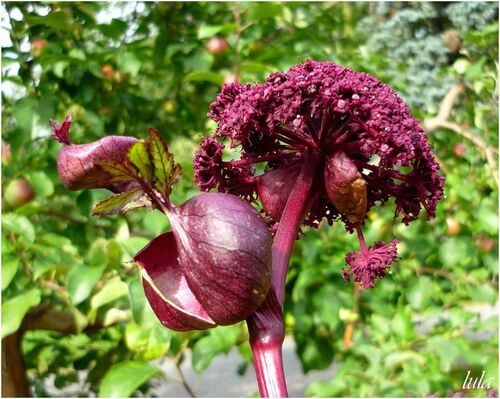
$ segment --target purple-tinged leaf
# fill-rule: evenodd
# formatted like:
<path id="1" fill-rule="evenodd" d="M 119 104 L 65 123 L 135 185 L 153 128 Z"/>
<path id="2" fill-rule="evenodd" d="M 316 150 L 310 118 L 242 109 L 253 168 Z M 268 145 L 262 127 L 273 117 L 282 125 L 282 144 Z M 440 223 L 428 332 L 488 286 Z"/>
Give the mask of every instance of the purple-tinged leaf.
<path id="1" fill-rule="evenodd" d="M 165 198 L 169 197 L 172 187 L 182 176 L 182 171 L 180 165 L 175 163 L 173 156 L 168 150 L 168 147 L 159 134 L 155 129 L 149 128 L 149 143 L 152 160 L 154 167 L 155 183 L 155 187 Z"/>
<path id="2" fill-rule="evenodd" d="M 118 163 L 103 162 L 98 164 L 109 176 L 109 182 L 115 184 L 136 182 L 138 177 L 135 169 L 126 162 Z"/>
<path id="3" fill-rule="evenodd" d="M 128 154 L 128 158 L 130 162 L 134 165 L 142 178 L 145 182 L 151 185 L 153 181 L 153 176 L 154 172 L 153 167 L 150 156 L 148 143 L 139 141 L 133 144 L 130 148 Z"/>
<path id="4" fill-rule="evenodd" d="M 125 213 L 140 207 L 150 206 L 151 204 L 141 189 L 137 188 L 125 192 L 114 195 L 96 204 L 92 212 L 92 215 L 97 216 L 103 216 L 114 215 L 120 213 Z"/>

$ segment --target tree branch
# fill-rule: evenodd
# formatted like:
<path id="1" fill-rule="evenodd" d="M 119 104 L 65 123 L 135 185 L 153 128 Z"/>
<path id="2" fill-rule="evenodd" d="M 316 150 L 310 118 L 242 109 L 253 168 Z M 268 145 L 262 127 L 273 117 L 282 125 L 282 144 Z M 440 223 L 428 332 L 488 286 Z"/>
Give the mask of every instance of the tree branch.
<path id="1" fill-rule="evenodd" d="M 2 339 L 2 386 L 1 393 L 2 397 L 30 397 L 31 395 L 23 358 L 21 348 L 21 334 L 17 332 Z"/>
<path id="2" fill-rule="evenodd" d="M 19 331 L 23 332 L 35 330 L 43 330 L 57 332 L 67 334 L 75 334 L 79 333 L 78 325 L 74 315 L 68 312 L 54 310 L 49 304 L 42 304 L 31 310 L 25 317 Z M 96 332 L 104 328 L 108 327 L 98 322 L 96 323 L 87 325 L 81 332 L 87 333 Z"/>
<path id="3" fill-rule="evenodd" d="M 490 170 L 495 182 L 498 188 L 499 184 L 498 167 L 494 154 L 498 154 L 498 150 L 495 148 L 489 145 L 481 138 L 466 129 L 462 126 L 449 120 L 453 105 L 457 98 L 464 91 L 464 86 L 460 84 L 453 86 L 445 96 L 441 103 L 438 115 L 425 121 L 424 126 L 425 130 L 430 133 L 440 128 L 448 129 L 472 142 L 472 144 L 481 150 L 484 154 Z"/>

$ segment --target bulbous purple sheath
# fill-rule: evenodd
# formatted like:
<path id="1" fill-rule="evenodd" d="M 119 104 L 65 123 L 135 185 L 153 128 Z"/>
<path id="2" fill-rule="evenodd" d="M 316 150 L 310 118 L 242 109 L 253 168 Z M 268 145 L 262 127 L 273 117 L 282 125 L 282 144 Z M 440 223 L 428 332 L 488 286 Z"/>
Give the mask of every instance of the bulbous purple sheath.
<path id="1" fill-rule="evenodd" d="M 123 162 L 126 158 L 127 152 L 131 145 L 137 141 L 135 138 L 126 136 L 107 136 L 97 141 L 86 144 L 75 145 L 70 142 L 69 131 L 72 121 L 72 117 L 68 117 L 60 124 L 52 120 L 53 137 L 64 145 L 60 151 L 57 158 L 57 163 L 58 173 L 63 184 L 67 189 L 72 191 L 85 189 L 100 188 L 106 188 L 114 192 L 119 192 L 127 190 L 122 183 L 109 183 L 110 176 L 99 165 L 100 162 Z"/>
<path id="2" fill-rule="evenodd" d="M 140 251 L 134 259 L 142 270 L 144 288 L 151 306 L 162 323 L 171 329 L 183 331 L 233 324 L 246 319 L 262 304 L 271 285 L 271 250 L 272 240 L 266 225 L 258 213 L 245 201 L 229 194 L 203 193 L 189 200 L 181 206 L 172 209 L 169 214 L 173 232 L 162 234 Z"/>
<path id="3" fill-rule="evenodd" d="M 99 167 L 98 162 L 119 162 L 123 161 L 130 146 L 137 141 L 135 138 L 123 136 L 107 136 L 97 141 L 86 144 L 65 146 L 60 151 L 57 158 L 58 173 L 65 187 L 70 190 L 77 190 L 97 188 L 107 188 L 115 192 L 125 191 L 119 185 L 113 184 L 109 184 L 109 175 Z"/>
<path id="4" fill-rule="evenodd" d="M 169 214 L 173 230 L 179 246 L 179 260 L 191 289 L 213 320 L 220 325 L 229 325 L 245 319 L 258 308 L 265 298 L 271 284 L 271 252 L 272 240 L 266 225 L 258 213 L 246 202 L 236 196 L 219 193 L 203 193 L 192 198 Z"/>

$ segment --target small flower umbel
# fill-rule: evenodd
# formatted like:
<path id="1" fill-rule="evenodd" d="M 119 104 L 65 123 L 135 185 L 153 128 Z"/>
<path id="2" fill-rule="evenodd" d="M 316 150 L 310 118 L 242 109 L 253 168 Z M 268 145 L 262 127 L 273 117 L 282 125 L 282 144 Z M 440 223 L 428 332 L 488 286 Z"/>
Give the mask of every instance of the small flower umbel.
<path id="1" fill-rule="evenodd" d="M 342 271 L 347 282 L 351 276 L 365 288 L 373 287 L 375 278 L 382 278 L 396 257 L 397 239 L 388 244 L 378 243 L 371 247 L 366 246 L 361 229 L 365 222 L 367 212 L 377 203 L 384 203 L 391 197 L 395 198 L 396 212 L 405 224 L 418 218 L 422 207 L 426 210 L 428 220 L 434 216 L 437 202 L 442 198 L 444 179 L 437 174 L 439 167 L 431 153 L 427 138 L 418 122 L 394 91 L 370 75 L 353 71 L 329 62 L 308 62 L 293 67 L 286 73 L 273 73 L 266 83 L 254 85 L 227 84 L 211 106 L 209 115 L 217 124 L 215 135 L 205 140 L 195 155 L 195 181 L 202 190 L 214 189 L 239 195 L 248 200 L 259 200 L 278 242 L 280 229 L 291 220 L 285 209 L 293 204 L 299 222 L 316 228 L 324 217 L 330 225 L 334 220 L 342 220 L 350 232 L 356 231 L 360 242 L 360 252 L 347 254 L 346 262 L 351 269 Z M 277 286 L 284 285 L 287 265 L 274 265 L 273 278 Z M 224 145 L 241 148 L 239 160 L 223 161 Z M 256 164 L 265 164 L 265 174 L 256 175 Z M 300 204 L 293 199 L 302 196 Z"/>
<path id="2" fill-rule="evenodd" d="M 249 317 L 265 300 L 271 285 L 271 250 L 272 238 L 263 219 L 247 202 L 233 195 L 221 193 L 202 193 L 177 206 L 169 200 L 172 187 L 181 177 L 181 170 L 157 131 L 150 129 L 147 140 L 137 140 L 131 137 L 109 136 L 96 142 L 82 145 L 72 145 L 69 140 L 69 128 L 72 120 L 68 118 L 61 124 L 52 121 L 54 137 L 65 144 L 58 155 L 58 171 L 65 186 L 72 189 L 93 188 L 107 188 L 117 193 L 96 205 L 92 213 L 101 216 L 123 213 L 146 206 L 158 209 L 168 216 L 172 230 L 155 238 L 133 258 L 141 272 L 145 293 L 152 308 L 161 322 L 168 328 L 179 331 L 199 330 L 237 323 Z"/>

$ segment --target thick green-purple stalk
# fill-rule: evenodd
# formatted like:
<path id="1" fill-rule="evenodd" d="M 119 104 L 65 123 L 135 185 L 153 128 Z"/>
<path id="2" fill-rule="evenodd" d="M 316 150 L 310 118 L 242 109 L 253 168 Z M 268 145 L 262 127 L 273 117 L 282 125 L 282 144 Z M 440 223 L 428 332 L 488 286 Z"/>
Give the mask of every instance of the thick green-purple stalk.
<path id="1" fill-rule="evenodd" d="M 303 220 L 306 209 L 306 204 L 318 170 L 321 160 L 320 154 L 316 152 L 309 152 L 306 156 L 304 164 L 285 206 L 274 240 L 272 249 L 273 265 L 272 274 L 273 286 L 266 300 L 259 310 L 247 320 L 257 379 L 261 397 L 288 397 L 282 359 L 282 346 L 285 332 L 282 314 L 282 309 L 287 272 L 293 246 L 298 234 L 299 227 Z"/>

